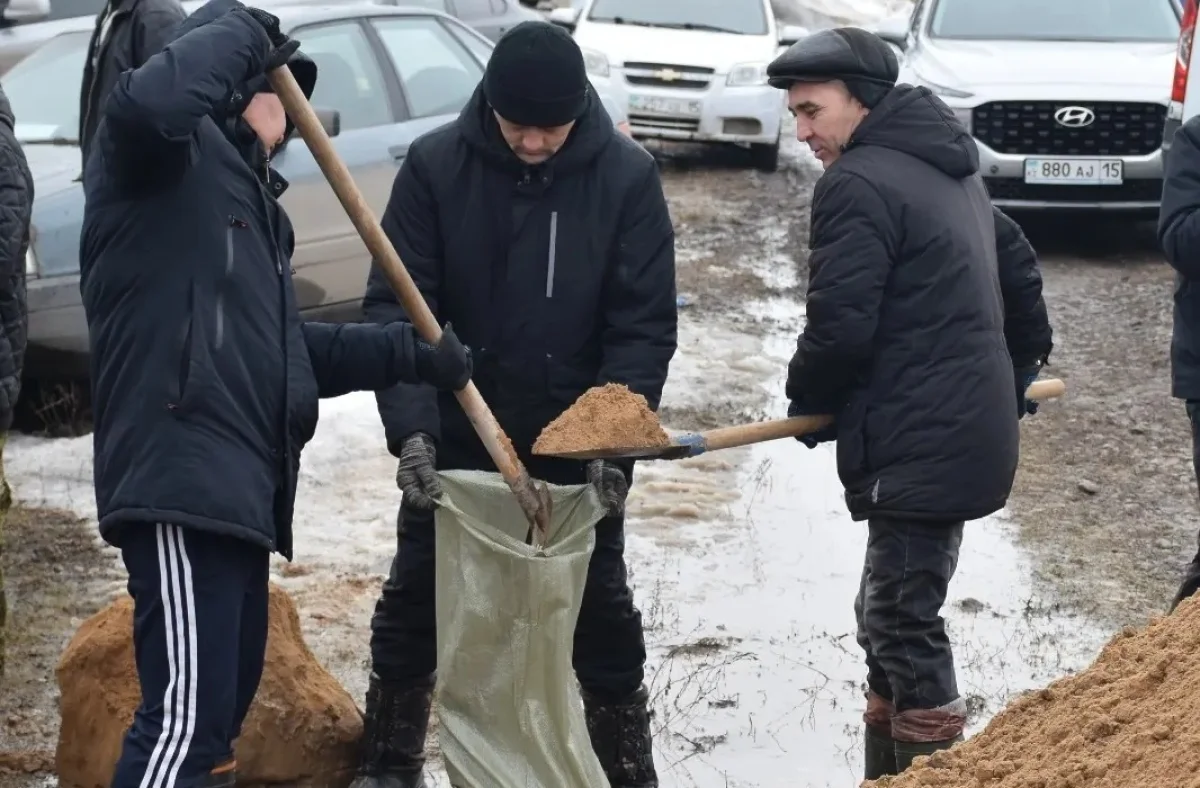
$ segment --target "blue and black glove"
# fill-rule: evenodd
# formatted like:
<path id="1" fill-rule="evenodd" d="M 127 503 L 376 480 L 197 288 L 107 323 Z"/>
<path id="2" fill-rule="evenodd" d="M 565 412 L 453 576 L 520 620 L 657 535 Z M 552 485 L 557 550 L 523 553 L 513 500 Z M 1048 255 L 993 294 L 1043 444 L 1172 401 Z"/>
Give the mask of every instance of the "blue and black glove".
<path id="1" fill-rule="evenodd" d="M 795 439 L 811 449 L 822 443 L 837 440 L 837 425 L 834 423 L 815 432 L 800 436 Z M 802 404 L 794 400 L 789 402 L 787 414 L 789 418 L 801 416 L 826 415 L 828 414 L 813 412 L 804 408 Z"/>
<path id="2" fill-rule="evenodd" d="M 1026 399 L 1026 392 L 1031 384 L 1037 379 L 1041 369 L 1041 364 L 1015 368 L 1014 375 L 1017 387 L 1018 419 L 1022 419 L 1026 415 L 1032 415 L 1038 411 L 1039 403 L 1035 401 Z"/>

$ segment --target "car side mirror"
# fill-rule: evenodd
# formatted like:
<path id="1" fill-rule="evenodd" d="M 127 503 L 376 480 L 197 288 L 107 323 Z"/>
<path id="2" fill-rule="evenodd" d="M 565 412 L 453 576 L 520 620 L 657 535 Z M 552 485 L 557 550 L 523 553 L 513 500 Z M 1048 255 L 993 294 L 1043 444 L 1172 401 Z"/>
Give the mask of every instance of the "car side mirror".
<path id="1" fill-rule="evenodd" d="M 49 16 L 51 11 L 50 0 L 9 0 L 3 9 L 2 16 L 4 21 L 10 24 L 19 24 L 35 22 L 42 20 Z"/>
<path id="2" fill-rule="evenodd" d="M 908 45 L 909 20 L 901 17 L 892 17 L 881 21 L 876 25 L 868 29 L 884 41 L 902 52 L 906 50 Z"/>
<path id="3" fill-rule="evenodd" d="M 315 108 L 315 112 L 326 134 L 331 138 L 337 137 L 340 133 L 340 113 L 338 110 L 322 108 Z"/>
<path id="4" fill-rule="evenodd" d="M 314 112 L 327 136 L 332 139 L 340 134 L 340 112 L 332 109 L 314 107 Z M 292 131 L 284 141 L 280 147 L 283 148 L 293 139 L 299 137 L 298 129 L 293 127 Z"/>
<path id="5" fill-rule="evenodd" d="M 809 29 L 803 26 L 787 24 L 780 27 L 778 35 L 778 41 L 779 45 L 786 48 L 809 36 L 811 34 Z"/>
<path id="6" fill-rule="evenodd" d="M 550 23 L 557 25 L 573 32 L 576 27 L 580 13 L 580 9 L 571 7 L 560 7 L 552 10 L 549 14 L 547 18 Z"/>

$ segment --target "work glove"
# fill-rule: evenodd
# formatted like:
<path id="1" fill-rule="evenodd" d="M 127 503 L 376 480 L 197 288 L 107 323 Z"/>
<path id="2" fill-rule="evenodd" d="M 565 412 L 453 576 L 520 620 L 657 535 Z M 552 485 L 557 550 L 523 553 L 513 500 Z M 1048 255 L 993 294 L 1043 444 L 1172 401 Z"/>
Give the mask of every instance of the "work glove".
<path id="1" fill-rule="evenodd" d="M 434 443 L 428 434 L 417 432 L 405 439 L 402 444 L 396 477 L 397 484 L 403 495 L 404 504 L 416 509 L 431 510 L 437 506 L 437 499 L 442 495 L 442 490 L 435 466 L 436 453 Z"/>
<path id="2" fill-rule="evenodd" d="M 616 516 L 623 512 L 629 489 L 628 481 L 623 471 L 616 464 L 603 460 L 593 460 L 587 464 L 587 480 L 595 489 L 604 505 L 609 516 Z"/>
<path id="3" fill-rule="evenodd" d="M 279 17 L 257 8 L 246 7 L 247 13 L 264 29 L 271 43 L 272 50 L 268 57 L 264 71 L 268 72 L 285 65 L 300 46 L 299 42 L 286 36 L 281 30 Z"/>
<path id="4" fill-rule="evenodd" d="M 434 346 L 417 337 L 415 344 L 416 355 L 415 360 L 416 373 L 422 382 L 432 385 L 440 390 L 459 391 L 470 381 L 473 371 L 473 362 L 469 349 L 462 345 L 453 331 L 451 325 L 446 323 L 439 343 Z"/>
<path id="5" fill-rule="evenodd" d="M 1014 368 L 1014 376 L 1017 387 L 1018 419 L 1022 419 L 1027 414 L 1032 415 L 1038 411 L 1039 403 L 1035 401 L 1026 399 L 1025 392 L 1038 376 L 1041 369 L 1041 364 L 1024 367 Z"/>
<path id="6" fill-rule="evenodd" d="M 828 426 L 812 433 L 795 437 L 797 441 L 812 449 L 821 443 L 837 440 L 837 426 L 835 422 Z M 789 402 L 787 413 L 789 418 L 814 415 L 828 415 L 820 413 L 815 413 L 807 409 L 799 402 L 793 400 Z"/>

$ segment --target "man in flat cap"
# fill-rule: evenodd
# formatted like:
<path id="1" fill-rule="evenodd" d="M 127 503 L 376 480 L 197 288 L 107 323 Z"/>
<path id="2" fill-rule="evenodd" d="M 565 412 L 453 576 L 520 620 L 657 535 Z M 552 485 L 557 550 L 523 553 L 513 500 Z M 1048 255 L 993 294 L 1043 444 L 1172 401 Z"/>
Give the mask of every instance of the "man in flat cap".
<path id="1" fill-rule="evenodd" d="M 555 484 L 594 483 L 610 510 L 599 524 L 574 642 L 574 658 L 593 746 L 613 787 L 648 788 L 658 784 L 652 759 L 642 622 L 627 583 L 623 522 L 624 498 L 632 477 L 632 462 L 582 462 L 531 456 L 530 448 L 541 430 L 591 387 L 609 382 L 624 383 L 657 407 L 676 343 L 674 235 L 657 169 L 650 154 L 616 129 L 588 82 L 581 51 L 565 30 L 537 20 L 514 27 L 498 42 L 479 86 L 457 120 L 414 141 L 395 182 L 382 225 L 439 321 L 452 320 L 459 337 L 473 348 L 476 383 L 532 475 Z M 372 670 L 367 698 L 364 757 L 356 787 L 405 788 L 422 785 L 423 752 L 436 666 L 433 511 L 441 494 L 435 469 L 496 469 L 456 399 L 423 385 L 399 385 L 377 396 L 389 448 L 399 460 L 397 480 L 403 496 L 398 518 L 398 550 L 372 621 Z M 376 265 L 370 275 L 363 307 L 370 321 L 389 323 L 408 320 Z"/>
<path id="2" fill-rule="evenodd" d="M 953 657 L 940 612 L 957 563 L 965 522 L 992 514 L 1006 505 L 1018 458 L 1018 407 L 1023 405 L 1005 335 L 1005 315 L 997 258 L 996 216 L 979 173 L 976 143 L 951 111 L 926 88 L 895 84 L 899 66 L 890 48 L 876 36 L 853 27 L 821 31 L 792 46 L 768 67 L 769 84 L 787 91 L 799 138 L 825 166 L 812 201 L 807 321 L 789 366 L 786 387 L 791 414 L 835 413 L 835 426 L 805 443 L 836 440 L 839 473 L 852 518 L 869 524 L 865 564 L 855 610 L 867 665 L 866 779 L 902 772 L 917 757 L 960 742 L 967 710 L 957 687 Z M 1025 308 L 1040 306 L 1040 286 Z"/>

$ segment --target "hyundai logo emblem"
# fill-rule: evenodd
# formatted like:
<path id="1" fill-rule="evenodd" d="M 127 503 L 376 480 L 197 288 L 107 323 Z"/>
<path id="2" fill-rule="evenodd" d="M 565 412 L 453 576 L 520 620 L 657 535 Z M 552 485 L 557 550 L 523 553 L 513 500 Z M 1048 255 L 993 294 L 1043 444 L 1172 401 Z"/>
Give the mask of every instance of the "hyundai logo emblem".
<path id="1" fill-rule="evenodd" d="M 1059 125 L 1069 128 L 1082 128 L 1091 125 L 1095 119 L 1095 113 L 1090 109 L 1080 106 L 1067 106 L 1059 109 L 1054 113 L 1054 118 Z"/>

